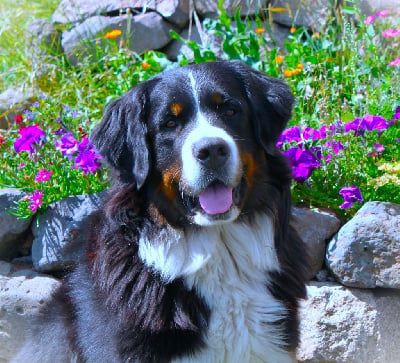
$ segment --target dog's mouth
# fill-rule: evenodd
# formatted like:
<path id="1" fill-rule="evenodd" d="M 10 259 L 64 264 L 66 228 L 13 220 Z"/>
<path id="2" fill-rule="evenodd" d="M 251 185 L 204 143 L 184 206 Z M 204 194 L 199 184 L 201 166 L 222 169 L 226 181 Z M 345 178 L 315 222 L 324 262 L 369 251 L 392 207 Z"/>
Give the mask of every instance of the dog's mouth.
<path id="1" fill-rule="evenodd" d="M 183 201 L 186 206 L 193 214 L 199 212 L 208 216 L 213 219 L 223 219 L 225 215 L 229 214 L 230 210 L 241 203 L 241 199 L 242 183 L 235 187 L 229 186 L 218 180 L 214 180 L 196 196 L 192 196 L 183 194 Z"/>

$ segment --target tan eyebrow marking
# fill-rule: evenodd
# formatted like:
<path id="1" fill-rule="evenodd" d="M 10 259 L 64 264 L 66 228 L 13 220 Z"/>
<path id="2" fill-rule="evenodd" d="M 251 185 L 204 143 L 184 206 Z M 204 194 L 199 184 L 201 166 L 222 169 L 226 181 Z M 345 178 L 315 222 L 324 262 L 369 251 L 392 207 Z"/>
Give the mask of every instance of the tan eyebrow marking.
<path id="1" fill-rule="evenodd" d="M 172 105 L 171 103 L 170 109 L 173 115 L 176 116 L 180 116 L 178 115 L 182 112 L 183 108 L 181 104 L 179 103 L 173 103 Z"/>
<path id="2" fill-rule="evenodd" d="M 222 104 L 223 102 L 223 96 L 219 93 L 214 93 L 212 96 L 212 100 L 215 104 L 219 105 L 217 104 Z"/>

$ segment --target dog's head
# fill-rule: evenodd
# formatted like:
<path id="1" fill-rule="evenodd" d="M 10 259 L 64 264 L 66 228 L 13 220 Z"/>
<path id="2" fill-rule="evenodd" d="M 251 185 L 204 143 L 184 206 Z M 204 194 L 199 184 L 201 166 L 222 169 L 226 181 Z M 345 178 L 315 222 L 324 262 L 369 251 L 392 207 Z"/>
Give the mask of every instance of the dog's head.
<path id="1" fill-rule="evenodd" d="M 151 202 L 171 224 L 180 224 L 184 221 L 200 225 L 211 225 L 235 220 L 243 211 L 256 208 L 269 198 L 267 184 L 279 189 L 282 183 L 289 183 L 290 173 L 286 167 L 274 170 L 273 160 L 281 157 L 275 146 L 276 141 L 291 115 L 294 99 L 287 85 L 281 81 L 268 77 L 237 61 L 208 63 L 179 68 L 165 72 L 139 85 L 108 106 L 103 119 L 92 135 L 92 140 L 106 160 L 124 182 L 135 183 L 137 189 L 148 195 Z"/>

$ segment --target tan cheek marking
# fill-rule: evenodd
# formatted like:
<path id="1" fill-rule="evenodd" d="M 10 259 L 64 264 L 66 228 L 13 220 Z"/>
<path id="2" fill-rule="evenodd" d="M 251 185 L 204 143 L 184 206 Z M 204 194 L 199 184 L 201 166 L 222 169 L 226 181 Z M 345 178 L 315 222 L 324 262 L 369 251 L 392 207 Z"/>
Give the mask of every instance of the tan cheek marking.
<path id="1" fill-rule="evenodd" d="M 173 115 L 175 116 L 179 116 L 183 109 L 182 105 L 178 103 L 173 103 L 172 105 L 171 103 L 170 109 Z"/>
<path id="2" fill-rule="evenodd" d="M 175 201 L 177 197 L 177 184 L 179 183 L 180 177 L 180 170 L 178 166 L 174 166 L 171 168 L 166 170 L 162 175 L 161 189 L 167 197 L 169 199 L 172 201 Z"/>
<path id="3" fill-rule="evenodd" d="M 258 165 L 251 154 L 247 153 L 241 153 L 241 160 L 245 170 L 246 178 L 249 184 L 252 184 L 255 172 L 258 170 Z"/>

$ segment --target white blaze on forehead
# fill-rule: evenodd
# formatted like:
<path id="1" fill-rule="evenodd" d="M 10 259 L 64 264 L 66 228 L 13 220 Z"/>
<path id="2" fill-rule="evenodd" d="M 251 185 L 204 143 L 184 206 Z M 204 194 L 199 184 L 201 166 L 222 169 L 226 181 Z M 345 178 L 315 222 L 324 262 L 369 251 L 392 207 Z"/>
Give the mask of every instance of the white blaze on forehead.
<path id="1" fill-rule="evenodd" d="M 212 125 L 207 119 L 200 109 L 200 102 L 196 79 L 195 78 L 192 72 L 189 72 L 189 77 L 192 90 L 192 93 L 196 107 L 195 123 L 194 127 L 187 136 L 182 148 L 182 178 L 187 185 L 195 188 L 199 180 L 202 176 L 202 172 L 201 165 L 194 156 L 192 151 L 195 144 L 205 138 L 220 138 L 226 142 L 230 151 L 229 168 L 232 172 L 232 175 L 227 177 L 232 183 L 235 181 L 240 167 L 239 151 L 231 135 L 229 135 L 224 129 Z"/>

